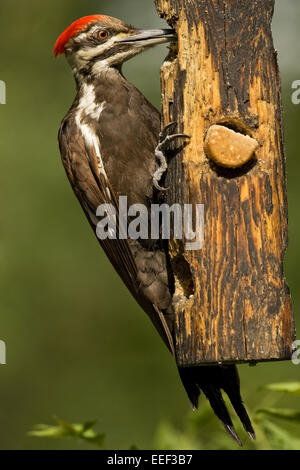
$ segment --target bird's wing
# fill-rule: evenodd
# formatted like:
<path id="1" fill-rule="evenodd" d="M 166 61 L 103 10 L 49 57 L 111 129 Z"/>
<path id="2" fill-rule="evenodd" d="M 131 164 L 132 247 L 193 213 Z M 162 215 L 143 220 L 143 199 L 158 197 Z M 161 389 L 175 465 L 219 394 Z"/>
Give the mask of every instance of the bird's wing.
<path id="1" fill-rule="evenodd" d="M 95 233 L 97 224 L 100 220 L 96 215 L 97 207 L 102 204 L 112 204 L 116 211 L 116 232 L 119 233 L 118 218 L 118 204 L 113 190 L 104 172 L 99 171 L 99 162 L 97 158 L 96 151 L 92 147 L 87 148 L 84 140 L 76 125 L 65 119 L 62 124 L 59 131 L 59 142 L 62 159 L 63 164 L 72 187 Z M 130 247 L 126 239 L 108 239 L 102 240 L 98 239 L 107 256 L 125 284 L 140 305 L 148 315 L 172 354 L 174 354 L 174 350 L 173 339 L 163 314 L 158 307 L 152 304 L 141 291 L 139 282 L 137 278 L 137 267 Z M 72 140 L 68 139 L 67 135 L 72 135 Z M 67 131 L 67 126 L 72 126 L 72 128 Z"/>

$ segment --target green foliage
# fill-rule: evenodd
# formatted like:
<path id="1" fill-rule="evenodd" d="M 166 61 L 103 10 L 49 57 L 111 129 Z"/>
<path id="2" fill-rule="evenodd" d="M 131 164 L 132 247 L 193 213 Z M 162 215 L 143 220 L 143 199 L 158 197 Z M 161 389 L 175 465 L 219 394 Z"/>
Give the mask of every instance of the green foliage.
<path id="1" fill-rule="evenodd" d="M 167 421 L 160 423 L 154 437 L 153 448 L 160 450 L 240 450 L 232 440 L 217 423 L 208 403 L 203 401 L 200 406 L 199 411 L 189 413 L 180 429 Z M 300 419 L 300 410 L 270 407 L 261 407 L 249 414 L 254 424 L 257 436 L 257 441 L 251 441 L 247 438 L 243 438 L 245 434 L 239 422 L 235 419 L 234 424 L 239 434 L 244 441 L 243 449 L 254 450 L 300 450 L 300 435 L 299 431 Z M 88 422 L 84 424 L 73 424 L 57 419 L 57 426 L 38 425 L 29 434 L 36 437 L 59 438 L 69 437 L 83 440 L 98 447 L 103 447 L 104 434 L 99 434 L 92 429 L 96 422 Z M 267 385 L 264 389 L 270 391 L 279 391 L 286 394 L 293 393 L 299 395 L 299 383 L 276 383 Z M 280 425 L 272 420 L 283 420 Z M 129 449 L 138 449 L 134 444 Z"/>
<path id="2" fill-rule="evenodd" d="M 291 409 L 285 409 L 267 408 L 263 408 L 265 409 L 260 409 L 256 411 L 257 415 L 260 414 L 266 415 L 270 417 L 280 418 L 283 419 L 294 422 L 299 422 L 300 424 L 300 411 Z"/>
<path id="3" fill-rule="evenodd" d="M 295 428 L 288 429 L 285 427 L 280 426 L 272 421 L 272 418 L 283 420 L 288 424 L 293 423 L 299 426 L 300 422 L 300 412 L 299 410 L 280 408 L 261 408 L 256 411 L 256 421 L 269 441 L 272 449 L 291 450 L 300 450 L 300 442 L 299 429 L 293 429 Z M 268 390 L 285 391 L 285 393 L 291 393 L 290 390 L 294 384 L 272 384 L 267 388 Z"/>
<path id="4" fill-rule="evenodd" d="M 159 426 L 156 437 L 156 446 L 160 449 L 196 449 L 207 450 L 214 449 L 239 450 L 236 445 L 224 432 L 221 427 L 216 432 L 216 423 L 207 403 L 204 403 L 198 413 L 190 414 L 181 430 L 177 429 L 169 423 L 163 423 Z M 281 408 L 261 408 L 249 413 L 253 422 L 256 431 L 257 437 L 256 441 L 251 441 L 246 438 L 242 438 L 245 434 L 239 422 L 234 419 L 234 424 L 243 442 L 243 449 L 254 450 L 300 450 L 300 439 L 299 435 L 300 415 L 300 410 Z M 289 383 L 276 383 L 267 385 L 264 389 L 270 391 L 278 391 L 287 394 L 293 393 L 299 396 L 300 383 L 291 382 Z M 285 420 L 284 424 L 278 424 L 273 421 L 278 419 Z M 290 426 L 292 424 L 297 425 L 296 429 Z M 212 423 L 214 427 L 214 431 L 212 431 Z"/>
<path id="5" fill-rule="evenodd" d="M 300 395 L 300 382 L 289 382 L 285 383 L 275 383 L 264 386 L 262 389 L 272 391 L 287 393 L 290 393 L 296 395 Z"/>
<path id="6" fill-rule="evenodd" d="M 28 435 L 36 437 L 48 438 L 52 438 L 56 439 L 61 438 L 71 438 L 81 440 L 90 444 L 94 445 L 102 448 L 105 436 L 104 434 L 98 434 L 93 428 L 97 421 L 90 421 L 83 424 L 72 424 L 66 421 L 59 418 L 56 418 L 57 425 L 46 425 L 44 424 L 36 425 L 33 430 L 28 433 Z"/>

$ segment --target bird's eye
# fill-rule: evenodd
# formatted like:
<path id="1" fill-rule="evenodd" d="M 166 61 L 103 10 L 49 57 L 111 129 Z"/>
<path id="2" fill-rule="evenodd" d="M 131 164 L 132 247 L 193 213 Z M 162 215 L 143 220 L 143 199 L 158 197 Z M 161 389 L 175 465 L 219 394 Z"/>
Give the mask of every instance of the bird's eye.
<path id="1" fill-rule="evenodd" d="M 102 40 L 105 39 L 107 39 L 108 35 L 108 32 L 103 30 L 101 31 L 99 31 L 98 34 L 98 38 Z"/>

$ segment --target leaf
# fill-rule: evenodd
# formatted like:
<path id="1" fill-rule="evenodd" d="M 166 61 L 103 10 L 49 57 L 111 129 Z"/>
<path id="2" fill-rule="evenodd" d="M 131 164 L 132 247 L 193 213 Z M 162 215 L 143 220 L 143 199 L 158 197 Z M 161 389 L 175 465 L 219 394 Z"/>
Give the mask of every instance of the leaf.
<path id="1" fill-rule="evenodd" d="M 89 421 L 83 424 L 83 430 L 86 431 L 92 428 L 96 425 L 97 421 L 95 420 L 93 421 Z"/>
<path id="2" fill-rule="evenodd" d="M 33 430 L 28 432 L 28 435 L 36 437 L 60 438 L 66 435 L 67 435 L 66 431 L 60 427 L 58 426 L 50 426 L 42 424 L 37 425 L 32 429 Z"/>
<path id="3" fill-rule="evenodd" d="M 300 423 L 300 411 L 291 409 L 284 409 L 268 408 L 264 408 L 262 409 L 258 409 L 256 413 L 259 414 L 263 414 L 272 417 L 283 419 L 294 422 L 296 422 Z"/>
<path id="4" fill-rule="evenodd" d="M 162 422 L 159 427 L 156 433 L 155 444 L 155 448 L 162 450 L 179 450 L 183 449 L 190 450 L 196 450 L 201 449 L 201 441 L 189 436 L 186 436 L 184 432 L 178 430 L 171 424 L 167 422 Z"/>
<path id="5" fill-rule="evenodd" d="M 262 388 L 262 389 L 272 391 L 286 393 L 288 393 L 296 395 L 300 395 L 300 382 L 288 382 L 284 383 L 277 383 L 269 384 L 263 387 Z"/>
<path id="6" fill-rule="evenodd" d="M 56 417 L 57 425 L 51 425 L 53 426 L 42 424 L 37 425 L 27 434 L 34 437 L 51 438 L 58 438 L 67 437 L 72 438 L 79 439 L 99 447 L 102 447 L 105 436 L 106 435 L 97 433 L 96 431 L 92 429 L 96 422 L 97 421 L 89 421 L 85 423 L 81 424 L 73 424 L 63 420 Z"/>
<path id="7" fill-rule="evenodd" d="M 260 424 L 263 428 L 263 429 L 267 436 L 273 450 L 300 450 L 300 439 L 296 437 L 292 434 L 278 426 L 274 422 L 266 421 Z"/>

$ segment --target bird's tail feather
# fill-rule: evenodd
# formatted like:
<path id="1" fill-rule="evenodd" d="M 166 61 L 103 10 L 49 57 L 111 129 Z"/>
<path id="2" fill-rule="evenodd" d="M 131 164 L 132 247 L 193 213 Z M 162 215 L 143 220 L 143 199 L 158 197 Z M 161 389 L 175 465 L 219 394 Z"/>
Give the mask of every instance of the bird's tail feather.
<path id="1" fill-rule="evenodd" d="M 232 366 L 229 368 L 225 369 L 225 377 L 223 381 L 223 389 L 228 396 L 234 409 L 240 420 L 245 430 L 251 438 L 251 439 L 255 440 L 256 436 L 252 425 L 249 417 L 242 400 L 240 392 L 240 382 L 238 372 L 236 366 Z M 231 386 L 232 383 L 235 386 Z"/>
<path id="2" fill-rule="evenodd" d="M 238 444 L 242 445 L 234 427 L 222 395 L 221 390 L 224 390 L 228 396 L 245 430 L 252 439 L 255 439 L 255 434 L 250 419 L 244 406 L 242 400 L 240 393 L 240 383 L 237 368 L 233 365 L 227 366 L 215 366 L 189 367 L 183 368 L 179 367 L 179 373 L 184 386 L 193 407 L 198 408 L 198 400 L 201 389 L 209 402 L 215 414 L 219 418 L 228 434 L 235 439 Z"/>

